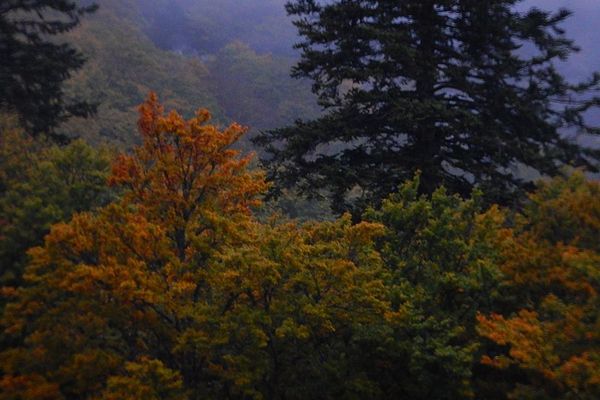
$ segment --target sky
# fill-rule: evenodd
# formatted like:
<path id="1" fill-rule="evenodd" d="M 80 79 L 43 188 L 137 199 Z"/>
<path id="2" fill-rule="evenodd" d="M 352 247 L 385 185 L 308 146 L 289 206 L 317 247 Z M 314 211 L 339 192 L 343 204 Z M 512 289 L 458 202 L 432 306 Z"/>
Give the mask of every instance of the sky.
<path id="1" fill-rule="evenodd" d="M 574 13 L 564 26 L 567 32 L 567 36 L 575 40 L 576 44 L 581 48 L 581 52 L 572 56 L 568 64 L 562 67 L 569 76 L 578 79 L 584 79 L 594 71 L 600 70 L 600 0 L 526 0 L 524 4 L 530 6 L 536 6 L 542 9 L 549 10 L 555 10 L 562 7 L 570 9 Z"/>
<path id="2" fill-rule="evenodd" d="M 581 48 L 580 52 L 571 56 L 567 63 L 558 66 L 561 72 L 571 81 L 580 81 L 590 77 L 593 72 L 600 71 L 600 0 L 525 0 L 524 6 L 535 6 L 547 10 L 556 10 L 562 7 L 570 10 L 574 13 L 565 23 L 564 27 L 569 38 L 574 39 L 576 44 Z M 587 122 L 600 127 L 600 109 L 594 108 L 587 113 Z M 594 142 L 600 144 L 600 139 Z"/>

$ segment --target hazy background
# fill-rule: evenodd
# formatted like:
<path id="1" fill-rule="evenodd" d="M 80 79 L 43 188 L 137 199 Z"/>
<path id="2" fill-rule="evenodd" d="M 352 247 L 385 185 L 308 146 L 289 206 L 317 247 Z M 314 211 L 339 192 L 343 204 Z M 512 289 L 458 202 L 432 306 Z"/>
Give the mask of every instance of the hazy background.
<path id="1" fill-rule="evenodd" d="M 567 73 L 569 77 L 576 79 L 582 79 L 588 76 L 595 70 L 600 70 L 600 0 L 528 0 L 523 3 L 526 6 L 534 6 L 548 10 L 563 8 L 569 9 L 575 13 L 564 25 L 569 37 L 573 38 L 581 48 L 581 52 L 572 56 L 569 62 L 561 66 L 561 69 Z"/>
<path id="2" fill-rule="evenodd" d="M 284 9 L 285 0 L 101 0 L 99 11 L 85 20 L 81 27 L 69 37 L 89 58 L 88 65 L 70 82 L 70 91 L 75 95 L 91 97 L 101 104 L 98 116 L 91 120 L 72 121 L 63 128 L 68 133 L 85 137 L 93 142 L 108 141 L 128 146 L 135 141 L 136 105 L 142 101 L 150 90 L 156 91 L 168 106 L 190 115 L 197 107 L 208 107 L 219 123 L 235 120 L 251 127 L 254 131 L 273 128 L 287 124 L 298 118 L 310 119 L 320 112 L 310 91 L 310 82 L 299 82 L 288 77 L 290 68 L 298 58 L 298 52 L 291 47 L 298 39 L 294 28 Z M 600 68 L 600 48 L 598 44 L 600 17 L 600 0 L 527 0 L 519 5 L 524 9 L 533 6 L 548 10 L 566 7 L 574 11 L 574 15 L 564 25 L 569 34 L 583 50 L 558 67 L 572 80 L 581 80 Z M 600 125 L 600 115 L 596 112 L 589 117 Z"/>

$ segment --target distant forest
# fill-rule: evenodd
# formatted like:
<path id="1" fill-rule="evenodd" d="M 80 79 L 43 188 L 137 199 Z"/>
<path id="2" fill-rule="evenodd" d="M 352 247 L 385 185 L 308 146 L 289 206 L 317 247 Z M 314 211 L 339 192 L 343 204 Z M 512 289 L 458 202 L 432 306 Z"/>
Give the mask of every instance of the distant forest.
<path id="1" fill-rule="evenodd" d="M 144 99 L 150 89 L 156 90 L 168 106 L 175 107 L 190 116 L 196 105 L 202 105 L 212 110 L 218 120 L 224 123 L 234 120 L 251 127 L 254 131 L 276 127 L 291 122 L 297 117 L 308 118 L 316 116 L 319 112 L 308 82 L 297 81 L 290 78 L 290 69 L 298 56 L 292 48 L 297 33 L 285 13 L 282 0 L 235 1 L 231 0 L 105 0 L 98 11 L 84 20 L 81 26 L 68 35 L 68 39 L 85 52 L 88 61 L 84 68 L 68 83 L 69 92 L 93 99 L 100 104 L 97 116 L 89 120 L 72 120 L 62 127 L 63 131 L 73 136 L 83 136 L 90 141 L 119 143 L 126 147 L 134 142 L 135 107 Z"/>

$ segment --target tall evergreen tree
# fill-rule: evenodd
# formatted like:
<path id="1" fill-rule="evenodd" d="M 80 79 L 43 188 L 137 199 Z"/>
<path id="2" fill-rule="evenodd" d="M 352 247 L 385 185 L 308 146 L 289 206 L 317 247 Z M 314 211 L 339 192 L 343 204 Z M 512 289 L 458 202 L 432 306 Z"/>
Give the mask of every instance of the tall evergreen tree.
<path id="1" fill-rule="evenodd" d="M 565 60 L 578 49 L 561 28 L 561 23 L 571 15 L 569 11 L 546 12 L 536 8 L 524 12 L 517 7 L 522 0 L 342 0 L 331 1 L 293 0 L 286 5 L 304 41 L 297 45 L 303 57 L 293 70 L 294 77 L 312 79 L 313 88 L 326 112 L 321 118 L 311 121 L 298 121 L 292 126 L 264 133 L 255 140 L 267 148 L 266 161 L 274 178 L 284 186 L 297 186 L 308 196 L 330 190 L 335 210 L 340 211 L 380 200 L 418 170 L 422 171 L 422 191 L 429 194 L 442 183 L 453 192 L 465 194 L 478 185 L 497 201 L 507 201 L 528 185 L 520 171 L 532 170 L 542 174 L 556 174 L 565 163 L 595 167 L 592 152 L 564 136 L 564 132 L 592 132 L 584 117 L 585 112 L 600 102 L 589 93 L 600 83 L 600 74 L 596 74 L 588 81 L 571 85 L 555 68 L 556 62 Z"/>
<path id="2" fill-rule="evenodd" d="M 0 8 L 0 106 L 14 110 L 20 115 L 24 125 L 34 134 L 45 133 L 52 133 L 61 122 L 72 116 L 89 116 L 96 109 L 92 104 L 76 99 L 66 99 L 62 83 L 84 64 L 85 60 L 82 54 L 70 45 L 56 40 L 56 36 L 68 32 L 78 25 L 82 16 L 94 11 L 97 7 L 89 1 L 71 0 L 1 0 Z"/>

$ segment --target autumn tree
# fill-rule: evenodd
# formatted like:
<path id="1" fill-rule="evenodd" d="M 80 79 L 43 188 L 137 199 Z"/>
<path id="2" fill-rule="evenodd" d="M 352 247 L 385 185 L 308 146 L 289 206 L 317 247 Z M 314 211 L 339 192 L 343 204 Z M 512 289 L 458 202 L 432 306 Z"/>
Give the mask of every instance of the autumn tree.
<path id="1" fill-rule="evenodd" d="M 530 185 L 522 172 L 526 167 L 541 174 L 556 175 L 563 164 L 578 164 L 596 168 L 590 151 L 560 132 L 591 132 L 583 113 L 599 103 L 593 94 L 600 80 L 597 73 L 586 82 L 570 84 L 555 67 L 556 62 L 566 60 L 577 48 L 560 27 L 571 13 L 563 9 L 551 13 L 535 7 L 524 12 L 516 0 L 477 0 L 346 1 L 292 0 L 287 3 L 287 9 L 303 39 L 297 46 L 302 52 L 301 59 L 293 69 L 294 77 L 310 79 L 325 113 L 321 118 L 300 120 L 292 125 L 264 133 L 256 140 L 268 151 L 264 158 L 274 180 L 282 187 L 297 187 L 308 196 L 329 193 L 334 210 L 362 209 L 370 203 L 378 203 L 418 170 L 422 171 L 421 192 L 431 194 L 442 184 L 451 192 L 468 196 L 474 186 L 482 188 L 487 198 L 502 202 L 511 202 Z"/>
<path id="2" fill-rule="evenodd" d="M 384 324 L 383 314 L 388 307 L 382 277 L 381 260 L 373 245 L 373 237 L 381 235 L 381 225 L 364 223 L 354 226 L 348 217 L 335 222 L 310 224 L 301 228 L 293 224 L 263 224 L 252 238 L 252 244 L 230 249 L 222 255 L 219 268 L 211 271 L 211 287 L 219 290 L 222 301 L 213 323 L 220 328 L 210 351 L 212 381 L 219 382 L 221 393 L 216 395 L 228 398 L 261 398 L 282 399 L 370 397 L 378 393 L 376 382 L 365 378 L 368 366 L 361 362 L 360 344 Z M 188 346 L 205 343 L 206 339 L 197 328 L 181 339 Z"/>
<path id="3" fill-rule="evenodd" d="M 209 113 L 202 110 L 188 122 L 173 111 L 166 115 L 154 95 L 140 107 L 139 129 L 144 143 L 130 155 L 122 155 L 114 164 L 110 183 L 125 190 L 122 199 L 95 213 L 77 213 L 70 222 L 54 225 L 43 246 L 30 250 L 31 261 L 26 274 L 26 286 L 14 292 L 2 324 L 15 344 L 1 353 L 0 399 L 24 398 L 31 399 L 87 398 L 120 399 L 246 398 L 366 397 L 373 385 L 363 384 L 364 369 L 353 369 L 356 355 L 346 352 L 360 335 L 382 321 L 387 306 L 379 254 L 374 250 L 373 239 L 383 232 L 377 223 L 352 224 L 349 218 L 300 228 L 291 223 L 259 223 L 250 212 L 268 186 L 261 171 L 247 169 L 252 156 L 243 156 L 231 147 L 246 130 L 235 124 L 223 130 L 209 124 Z"/>
<path id="4" fill-rule="evenodd" d="M 80 99 L 68 99 L 63 90 L 63 84 L 72 74 L 83 66 L 85 60 L 82 54 L 72 46 L 59 41 L 60 35 L 70 31 L 79 25 L 81 17 L 96 10 L 97 6 L 88 1 L 86 6 L 79 1 L 67 0 L 5 0 L 0 5 L 0 81 L 0 107 L 11 109 L 18 113 L 28 132 L 33 134 L 44 133 L 53 133 L 57 126 L 71 116 L 88 116 L 94 112 L 95 106 Z"/>
<path id="5" fill-rule="evenodd" d="M 600 230 L 600 184 L 588 180 L 579 172 L 566 179 L 557 179 L 541 184 L 537 191 L 531 195 L 528 206 L 518 217 L 515 229 L 505 231 L 500 238 L 502 257 L 501 269 L 505 276 L 502 289 L 503 306 L 493 313 L 479 315 L 479 332 L 493 344 L 481 361 L 485 365 L 503 372 L 490 375 L 494 378 L 488 385 L 488 395 L 497 394 L 502 381 L 511 398 L 534 399 L 594 399 L 600 397 L 600 268 L 600 247 L 598 237 Z"/>

